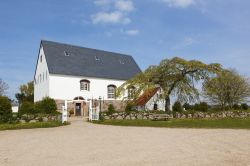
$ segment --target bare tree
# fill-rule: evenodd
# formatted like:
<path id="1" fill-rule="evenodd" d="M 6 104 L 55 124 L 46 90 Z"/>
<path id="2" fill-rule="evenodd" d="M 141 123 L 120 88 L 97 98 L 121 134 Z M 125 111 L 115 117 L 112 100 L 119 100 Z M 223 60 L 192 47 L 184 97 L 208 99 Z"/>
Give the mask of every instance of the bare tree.
<path id="1" fill-rule="evenodd" d="M 7 90 L 8 90 L 9 87 L 7 83 L 5 82 L 0 78 L 0 96 L 1 96 L 5 95 Z"/>

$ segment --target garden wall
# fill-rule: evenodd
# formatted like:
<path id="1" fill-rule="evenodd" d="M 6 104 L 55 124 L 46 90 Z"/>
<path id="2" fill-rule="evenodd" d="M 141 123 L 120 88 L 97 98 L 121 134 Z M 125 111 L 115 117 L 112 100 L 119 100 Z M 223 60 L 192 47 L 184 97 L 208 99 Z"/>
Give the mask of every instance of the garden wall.
<path id="1" fill-rule="evenodd" d="M 216 113 L 206 112 L 197 112 L 191 113 L 185 112 L 181 113 L 175 112 L 177 113 L 168 113 L 170 114 L 163 113 L 139 111 L 135 112 L 129 112 L 131 113 L 122 112 L 112 113 L 114 114 L 110 115 L 106 113 L 102 113 L 103 120 L 104 119 L 106 120 L 111 119 L 115 119 L 119 120 L 124 119 L 131 119 L 129 120 L 138 119 L 143 119 L 154 120 L 157 114 L 157 117 L 161 117 L 162 116 L 167 117 L 167 119 L 198 119 L 209 118 L 213 119 L 226 118 L 245 118 L 250 117 L 250 112 L 234 111 L 214 112 Z"/>

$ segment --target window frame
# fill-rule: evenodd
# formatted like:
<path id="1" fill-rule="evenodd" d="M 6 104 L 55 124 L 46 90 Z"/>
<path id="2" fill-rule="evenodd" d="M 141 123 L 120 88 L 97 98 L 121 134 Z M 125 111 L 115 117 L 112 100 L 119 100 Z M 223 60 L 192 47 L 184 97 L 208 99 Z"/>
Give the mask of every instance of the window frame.
<path id="1" fill-rule="evenodd" d="M 117 89 L 116 85 L 111 84 L 107 86 L 107 98 L 110 99 L 116 99 L 116 89 Z"/>
<path id="2" fill-rule="evenodd" d="M 86 79 L 82 79 L 81 81 L 80 79 L 80 90 L 83 91 L 90 91 L 90 81 Z"/>

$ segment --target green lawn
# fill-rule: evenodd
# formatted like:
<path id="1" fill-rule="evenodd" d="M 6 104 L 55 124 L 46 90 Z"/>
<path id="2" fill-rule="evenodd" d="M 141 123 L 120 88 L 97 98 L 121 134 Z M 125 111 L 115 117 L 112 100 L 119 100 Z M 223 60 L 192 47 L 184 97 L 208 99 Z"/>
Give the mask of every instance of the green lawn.
<path id="1" fill-rule="evenodd" d="M 71 123 L 67 123 L 63 124 L 59 121 L 52 121 L 48 122 L 42 122 L 26 123 L 22 123 L 10 124 L 4 123 L 6 124 L 0 124 L 0 131 L 3 130 L 10 130 L 23 129 L 40 128 L 46 128 L 57 127 L 70 124 Z"/>
<path id="2" fill-rule="evenodd" d="M 218 128 L 239 129 L 250 129 L 250 118 L 243 119 L 237 118 L 227 118 L 223 119 L 174 119 L 167 121 L 161 121 L 141 120 L 113 120 L 97 121 L 93 123 L 100 124 L 108 125 L 127 126 L 134 126 L 159 127 L 180 128 Z"/>

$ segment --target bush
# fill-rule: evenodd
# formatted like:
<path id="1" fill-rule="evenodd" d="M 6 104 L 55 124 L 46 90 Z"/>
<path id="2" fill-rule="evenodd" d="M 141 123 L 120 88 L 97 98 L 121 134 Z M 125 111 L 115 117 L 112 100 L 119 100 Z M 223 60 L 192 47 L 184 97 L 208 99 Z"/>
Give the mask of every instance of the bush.
<path id="1" fill-rule="evenodd" d="M 12 109 L 10 100 L 6 97 L 4 96 L 0 96 L 0 122 L 4 122 L 5 123 L 11 120 L 12 114 Z"/>
<path id="2" fill-rule="evenodd" d="M 34 108 L 34 104 L 30 102 L 24 101 L 26 102 L 23 102 L 19 110 L 19 113 L 22 114 L 35 114 L 36 112 Z"/>
<path id="3" fill-rule="evenodd" d="M 129 104 L 128 102 L 125 108 L 125 112 L 128 114 L 134 110 L 134 105 L 133 104 L 129 102 Z"/>
<path id="4" fill-rule="evenodd" d="M 110 115 L 111 115 L 115 112 L 115 108 L 114 108 L 113 104 L 109 104 L 108 108 L 108 112 L 106 112 Z"/>
<path id="5" fill-rule="evenodd" d="M 246 103 L 242 103 L 241 105 L 241 109 L 246 110 L 248 110 L 248 105 Z"/>
<path id="6" fill-rule="evenodd" d="M 197 102 L 194 106 L 194 110 L 196 111 L 207 112 L 209 107 L 208 108 L 208 104 L 206 102 L 202 102 L 198 104 Z"/>
<path id="7" fill-rule="evenodd" d="M 183 106 L 184 109 L 185 107 L 185 110 L 192 110 L 193 108 L 193 106 L 187 103 L 186 102 Z"/>
<path id="8" fill-rule="evenodd" d="M 200 111 L 205 112 L 207 112 L 209 107 L 208 108 L 208 104 L 205 102 L 201 102 L 199 105 L 199 107 Z"/>
<path id="9" fill-rule="evenodd" d="M 44 100 L 35 103 L 35 110 L 40 113 L 51 114 L 52 114 L 56 113 L 57 107 L 55 100 L 51 98 L 47 97 L 46 97 L 44 98 L 42 99 Z"/>
<path id="10" fill-rule="evenodd" d="M 173 112 L 183 112 L 184 110 L 181 103 L 178 101 L 176 101 L 173 106 L 172 108 Z"/>
<path id="11" fill-rule="evenodd" d="M 234 104 L 233 107 L 234 110 L 239 110 L 241 108 L 240 105 L 236 104 Z"/>

